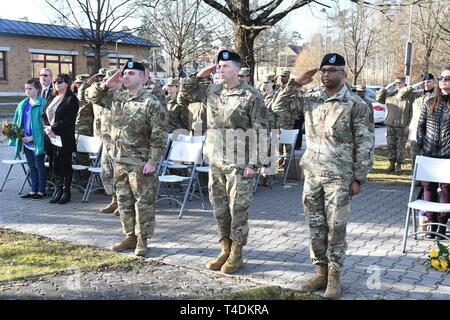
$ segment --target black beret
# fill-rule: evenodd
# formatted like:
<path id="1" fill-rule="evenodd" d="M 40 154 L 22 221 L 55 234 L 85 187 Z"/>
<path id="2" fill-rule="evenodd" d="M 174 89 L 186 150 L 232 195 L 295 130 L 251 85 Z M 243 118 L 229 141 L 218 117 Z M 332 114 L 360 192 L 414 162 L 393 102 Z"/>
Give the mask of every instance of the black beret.
<path id="1" fill-rule="evenodd" d="M 143 64 L 139 62 L 134 62 L 136 61 L 129 60 L 125 65 L 122 70 L 122 74 L 123 72 L 124 74 L 125 70 L 130 69 L 139 70 L 145 72 L 145 68 Z"/>
<path id="2" fill-rule="evenodd" d="M 431 80 L 435 79 L 434 78 L 433 74 L 429 73 L 425 73 L 423 76 L 423 81 Z"/>
<path id="3" fill-rule="evenodd" d="M 344 57 L 336 53 L 329 53 L 324 56 L 320 65 L 320 68 L 325 65 L 344 66 L 346 65 Z"/>
<path id="4" fill-rule="evenodd" d="M 240 63 L 241 63 L 241 59 L 240 57 L 237 53 L 226 50 L 223 50 L 219 52 L 217 59 L 218 62 L 222 60 L 225 61 L 234 61 Z"/>

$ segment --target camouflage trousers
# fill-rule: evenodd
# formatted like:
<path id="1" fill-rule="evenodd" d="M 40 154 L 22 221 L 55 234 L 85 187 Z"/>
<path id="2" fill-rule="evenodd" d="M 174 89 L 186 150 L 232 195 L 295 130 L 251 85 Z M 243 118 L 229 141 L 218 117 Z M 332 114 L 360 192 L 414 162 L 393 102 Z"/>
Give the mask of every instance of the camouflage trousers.
<path id="1" fill-rule="evenodd" d="M 310 236 L 310 252 L 312 261 L 314 265 L 319 264 L 332 265 L 338 268 L 343 266 L 347 246 L 346 239 L 346 228 L 350 213 L 349 192 L 350 181 L 336 180 L 332 180 L 328 178 L 313 177 L 306 175 L 303 192 L 303 204 L 306 220 L 309 226 Z"/>
<path id="2" fill-rule="evenodd" d="M 421 155 L 421 149 L 416 141 L 409 140 L 409 144 L 411 156 L 411 161 L 412 167 L 414 170 L 415 163 L 415 159 L 417 155 Z"/>
<path id="3" fill-rule="evenodd" d="M 157 176 L 147 176 L 142 173 L 143 167 L 119 163 L 116 163 L 114 173 L 115 188 L 120 216 L 121 221 L 124 233 L 128 235 L 135 235 L 150 238 L 153 236 L 155 224 L 155 200 L 157 185 Z"/>
<path id="4" fill-rule="evenodd" d="M 248 211 L 253 197 L 252 188 L 256 178 L 247 178 L 243 177 L 244 169 L 233 165 L 211 165 L 209 172 L 209 180 L 208 184 L 210 201 L 212 205 L 216 222 L 217 221 L 220 240 L 227 236 L 240 245 L 245 245 L 247 241 L 249 229 L 248 224 Z"/>
<path id="5" fill-rule="evenodd" d="M 113 144 L 104 140 L 103 145 L 101 159 L 101 169 L 102 167 L 101 175 L 101 179 L 107 195 L 114 195 L 114 164 L 112 156 L 112 152 Z"/>
<path id="6" fill-rule="evenodd" d="M 398 163 L 405 164 L 405 153 L 406 145 L 408 138 L 408 133 L 405 132 L 405 128 L 401 127 L 395 127 L 387 125 L 386 127 L 387 129 L 386 135 L 387 141 L 387 146 L 389 161 L 393 161 Z"/>

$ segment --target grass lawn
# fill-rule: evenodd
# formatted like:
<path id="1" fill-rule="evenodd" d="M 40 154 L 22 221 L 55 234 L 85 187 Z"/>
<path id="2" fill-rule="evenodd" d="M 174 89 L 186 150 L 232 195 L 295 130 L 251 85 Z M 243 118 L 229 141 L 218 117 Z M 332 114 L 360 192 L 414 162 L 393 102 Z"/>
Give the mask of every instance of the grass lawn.
<path id="1" fill-rule="evenodd" d="M 405 184 L 411 184 L 412 176 L 412 170 L 410 160 L 409 158 L 406 159 L 407 163 L 401 167 L 403 169 L 401 173 L 388 172 L 386 169 L 389 165 L 386 146 L 383 147 L 378 147 L 375 151 L 374 164 L 372 169 L 369 173 L 367 178 L 368 182 L 382 183 Z"/>
<path id="2" fill-rule="evenodd" d="M 0 281 L 7 281 L 16 280 L 60 273 L 73 268 L 78 268 L 84 271 L 87 270 L 114 269 L 118 268 L 123 269 L 138 267 L 142 262 L 134 258 L 121 254 L 114 253 L 108 250 L 85 246 L 76 245 L 66 242 L 53 240 L 40 236 L 25 234 L 5 229 L 0 229 Z"/>
<path id="3" fill-rule="evenodd" d="M 306 293 L 300 292 L 295 290 L 282 288 L 278 286 L 266 286 L 263 287 L 236 292 L 220 296 L 212 297 L 208 297 L 208 299 L 223 300 L 319 300 L 323 299 L 320 295 Z"/>

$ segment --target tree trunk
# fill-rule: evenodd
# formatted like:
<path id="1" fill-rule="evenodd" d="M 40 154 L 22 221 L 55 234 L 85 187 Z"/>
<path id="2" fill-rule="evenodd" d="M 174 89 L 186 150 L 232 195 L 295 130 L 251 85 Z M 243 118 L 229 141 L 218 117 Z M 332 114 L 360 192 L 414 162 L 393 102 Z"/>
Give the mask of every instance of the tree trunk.
<path id="1" fill-rule="evenodd" d="M 101 59 L 101 43 L 96 41 L 94 49 L 95 59 L 95 69 L 97 73 L 102 66 Z M 75 74 L 75 69 L 74 72 Z"/>
<path id="2" fill-rule="evenodd" d="M 254 80 L 255 63 L 254 52 L 254 46 L 255 38 L 260 33 L 253 30 L 248 30 L 241 27 L 237 26 L 235 42 L 235 46 L 237 53 L 239 53 L 241 57 L 241 66 L 250 68 L 251 72 L 250 77 L 251 84 L 253 84 Z"/>

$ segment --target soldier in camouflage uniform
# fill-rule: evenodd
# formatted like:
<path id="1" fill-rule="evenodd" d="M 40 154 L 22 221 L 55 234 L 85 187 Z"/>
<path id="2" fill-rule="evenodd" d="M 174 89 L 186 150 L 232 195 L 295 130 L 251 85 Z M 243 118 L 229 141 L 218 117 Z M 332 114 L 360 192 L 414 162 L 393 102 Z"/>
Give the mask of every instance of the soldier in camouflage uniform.
<path id="1" fill-rule="evenodd" d="M 123 81 L 120 72 L 116 73 L 104 83 L 95 85 L 96 92 L 91 94 L 99 102 L 106 97 L 113 100 L 105 105 L 111 107 L 112 119 L 111 137 L 114 145 L 114 180 L 117 199 L 123 230 L 126 235 L 124 240 L 111 246 L 113 251 L 120 251 L 128 249 L 135 249 L 135 255 L 145 256 L 147 252 L 147 239 L 153 236 L 155 224 L 155 201 L 157 185 L 156 167 L 164 153 L 168 137 L 167 130 L 167 113 L 157 98 L 150 93 L 143 87 L 145 69 L 143 65 L 136 62 L 130 61 L 123 67 Z M 126 90 L 122 91 L 116 90 L 122 86 L 122 82 Z M 110 89 L 115 90 L 113 94 L 107 94 Z"/>
<path id="2" fill-rule="evenodd" d="M 210 165 L 209 176 L 209 195 L 219 231 L 219 238 L 222 250 L 218 257 L 208 262 L 207 268 L 213 270 L 220 270 L 224 273 L 232 273 L 236 271 L 243 265 L 242 248 L 246 244 L 249 230 L 248 223 L 248 211 L 252 198 L 252 187 L 254 183 L 256 170 L 259 164 L 257 154 L 252 147 L 256 147 L 257 142 L 253 141 L 254 145 L 247 144 L 245 137 L 237 136 L 236 144 L 238 148 L 247 149 L 245 157 L 236 157 L 235 140 L 236 128 L 244 131 L 257 133 L 261 129 L 267 129 L 267 113 L 261 96 L 255 88 L 239 81 L 240 55 L 223 49 L 218 56 L 220 72 L 222 83 L 206 85 L 200 83 L 200 79 L 206 77 L 216 69 L 216 65 L 202 70 L 182 83 L 179 95 L 183 101 L 199 101 L 206 96 L 207 100 L 207 112 L 208 130 L 204 151 Z"/>
<path id="3" fill-rule="evenodd" d="M 348 89 L 342 80 L 346 75 L 344 58 L 336 53 L 324 55 L 320 68 L 321 78 L 325 88 L 318 92 L 297 94 L 297 86 L 310 83 L 317 69 L 310 70 L 290 82 L 279 94 L 273 106 L 274 111 L 283 117 L 290 117 L 292 114 L 305 117 L 307 148 L 301 160 L 305 175 L 303 194 L 303 204 L 305 215 L 310 231 L 310 244 L 312 260 L 317 272 L 312 278 L 302 284 L 300 290 L 310 292 L 326 288 L 324 298 L 338 298 L 341 292 L 340 273 L 346 252 L 346 228 L 350 212 L 350 198 L 358 193 L 373 163 L 374 135 L 373 129 L 370 125 L 369 112 L 366 104 Z"/>
<path id="4" fill-rule="evenodd" d="M 104 107 L 96 103 L 93 103 L 94 123 L 93 131 L 93 135 L 96 137 L 100 137 L 100 139 L 102 135 L 101 132 L 101 122 L 102 114 Z M 107 69 L 105 68 L 101 68 L 95 76 L 95 80 L 96 82 L 101 83 L 106 75 Z"/>
<path id="5" fill-rule="evenodd" d="M 91 85 L 87 83 L 90 76 L 89 74 L 80 74 L 82 75 L 77 75 L 73 85 L 72 91 L 76 94 L 79 101 L 79 105 L 80 107 L 76 118 L 75 127 L 75 133 L 88 136 L 93 136 L 93 123 L 94 119 L 92 103 L 88 102 L 85 97 L 86 89 Z M 80 165 L 90 166 L 91 162 L 88 153 L 80 153 L 76 152 L 74 162 Z M 88 171 L 84 170 L 79 173 L 80 177 L 83 181 L 87 181 L 90 175 Z"/>
<path id="6" fill-rule="evenodd" d="M 95 95 L 98 91 L 95 86 L 87 90 L 88 99 L 96 102 L 96 105 L 102 108 L 100 115 L 101 115 L 100 122 L 100 131 L 102 143 L 101 166 L 102 169 L 101 174 L 101 178 L 106 194 L 112 197 L 111 203 L 105 207 L 100 209 L 100 212 L 108 214 L 113 213 L 119 214 L 117 210 L 118 208 L 117 200 L 114 188 L 114 173 L 113 150 L 113 145 L 111 137 L 111 125 L 112 119 L 111 110 L 111 106 L 107 106 L 107 103 L 111 103 L 111 99 L 105 98 L 101 100 L 97 99 Z M 106 81 L 116 73 L 119 69 L 108 69 L 102 82 Z M 117 88 L 119 91 L 121 88 Z"/>
<path id="7" fill-rule="evenodd" d="M 401 100 L 399 96 L 397 95 L 402 88 L 405 87 L 405 77 L 398 77 L 394 83 L 380 89 L 377 94 L 376 99 L 379 103 L 386 104 L 387 113 L 385 118 L 388 155 L 390 163 L 389 167 L 387 169 L 388 171 L 400 173 L 402 169 L 402 164 L 406 164 L 405 155 L 405 151 L 408 134 L 408 128 L 412 115 L 412 99 Z"/>
<path id="8" fill-rule="evenodd" d="M 424 76 L 422 81 L 418 83 L 411 86 L 404 87 L 399 91 L 398 96 L 400 100 L 413 100 L 411 121 L 409 125 L 409 133 L 408 138 L 410 147 L 412 168 L 414 168 L 416 156 L 421 154 L 421 150 L 418 145 L 417 140 L 417 130 L 421 111 L 426 101 L 435 96 L 434 85 L 435 85 L 434 76 L 428 72 Z"/>
<path id="9" fill-rule="evenodd" d="M 367 105 L 369 109 L 369 117 L 372 125 L 375 126 L 374 121 L 374 113 L 373 106 L 369 99 L 365 96 L 366 90 L 366 86 L 364 85 L 358 85 L 356 88 L 356 93 Z"/>
<path id="10" fill-rule="evenodd" d="M 250 68 L 243 67 L 245 68 L 241 68 L 238 75 L 239 80 L 245 82 L 246 84 L 250 84 L 250 80 L 251 72 Z"/>
<path id="11" fill-rule="evenodd" d="M 189 130 L 188 125 L 188 117 L 186 107 L 185 107 L 177 102 L 178 89 L 180 84 L 178 79 L 168 78 L 165 86 L 167 91 L 166 106 L 168 114 L 169 120 L 169 134 L 178 129 L 182 129 Z"/>

